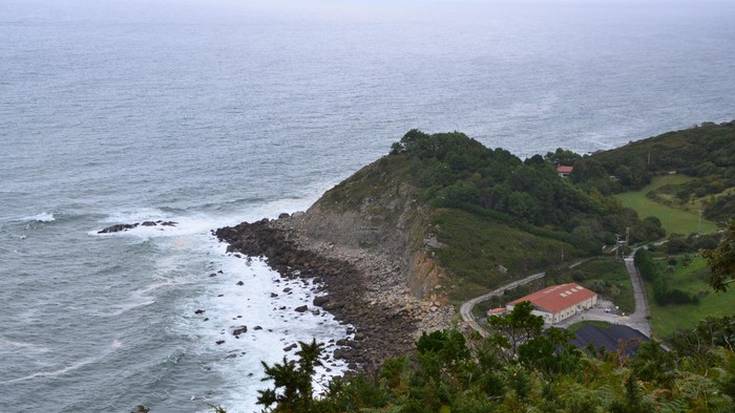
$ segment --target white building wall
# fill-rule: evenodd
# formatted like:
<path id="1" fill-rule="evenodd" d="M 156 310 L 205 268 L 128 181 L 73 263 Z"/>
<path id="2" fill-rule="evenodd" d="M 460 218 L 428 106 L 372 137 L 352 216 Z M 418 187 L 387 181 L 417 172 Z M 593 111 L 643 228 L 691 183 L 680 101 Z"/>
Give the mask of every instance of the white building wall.
<path id="1" fill-rule="evenodd" d="M 551 313 L 536 309 L 532 310 L 532 314 L 543 317 L 545 323 L 554 324 L 558 323 L 595 306 L 598 300 L 598 296 L 596 294 L 584 301 L 564 309 L 556 313 Z M 508 304 L 506 307 L 507 312 L 513 311 L 514 305 Z"/>

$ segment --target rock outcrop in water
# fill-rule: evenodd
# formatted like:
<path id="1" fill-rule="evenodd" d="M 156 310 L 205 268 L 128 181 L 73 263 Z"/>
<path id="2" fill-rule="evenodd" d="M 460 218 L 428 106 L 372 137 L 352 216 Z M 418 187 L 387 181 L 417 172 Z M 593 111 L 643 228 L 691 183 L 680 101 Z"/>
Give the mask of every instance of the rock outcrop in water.
<path id="1" fill-rule="evenodd" d="M 109 226 L 97 232 L 99 234 L 105 234 L 121 232 L 127 231 L 136 228 L 140 226 L 149 227 L 161 226 L 162 227 L 175 227 L 178 223 L 174 221 L 165 221 L 159 220 L 157 221 L 146 221 L 138 223 L 126 224 L 117 224 Z"/>

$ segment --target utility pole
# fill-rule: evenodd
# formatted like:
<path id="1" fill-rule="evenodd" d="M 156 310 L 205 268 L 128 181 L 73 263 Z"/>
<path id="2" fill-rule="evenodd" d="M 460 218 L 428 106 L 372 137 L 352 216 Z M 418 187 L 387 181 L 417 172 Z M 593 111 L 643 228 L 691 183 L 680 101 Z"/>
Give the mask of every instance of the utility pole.
<path id="1" fill-rule="evenodd" d="M 701 234 L 701 230 L 703 213 L 703 209 L 701 207 L 699 210 L 699 216 L 697 232 L 699 234 Z"/>

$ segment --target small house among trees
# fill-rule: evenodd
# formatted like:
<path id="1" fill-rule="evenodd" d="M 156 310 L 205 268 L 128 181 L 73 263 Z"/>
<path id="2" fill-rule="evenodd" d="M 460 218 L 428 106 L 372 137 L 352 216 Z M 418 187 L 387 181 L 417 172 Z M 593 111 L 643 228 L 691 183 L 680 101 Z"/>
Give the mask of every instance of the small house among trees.
<path id="1" fill-rule="evenodd" d="M 559 165 L 557 165 L 556 170 L 560 177 L 565 178 L 569 176 L 573 171 L 574 170 L 573 166 Z"/>

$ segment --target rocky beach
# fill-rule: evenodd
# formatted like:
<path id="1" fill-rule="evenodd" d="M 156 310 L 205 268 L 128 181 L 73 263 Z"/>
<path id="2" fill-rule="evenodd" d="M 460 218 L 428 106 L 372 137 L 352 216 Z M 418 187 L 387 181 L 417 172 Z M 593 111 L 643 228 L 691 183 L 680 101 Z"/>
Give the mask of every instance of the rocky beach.
<path id="1" fill-rule="evenodd" d="M 354 326 L 352 338 L 338 341 L 339 348 L 334 353 L 335 358 L 347 361 L 351 369 L 374 371 L 382 360 L 388 357 L 404 354 L 412 349 L 416 338 L 421 331 L 429 331 L 450 325 L 453 315 L 452 308 L 439 302 L 415 297 L 402 281 L 401 268 L 391 258 L 377 251 L 337 244 L 315 237 L 307 232 L 305 223 L 308 213 L 296 213 L 292 215 L 282 213 L 278 219 L 271 220 L 265 219 L 253 223 L 244 222 L 236 226 L 220 228 L 214 232 L 220 240 L 229 244 L 228 251 L 235 252 L 251 257 L 264 257 L 268 265 L 284 277 L 313 279 L 321 286 L 310 307 L 317 307 L 332 314 L 340 321 Z"/>

